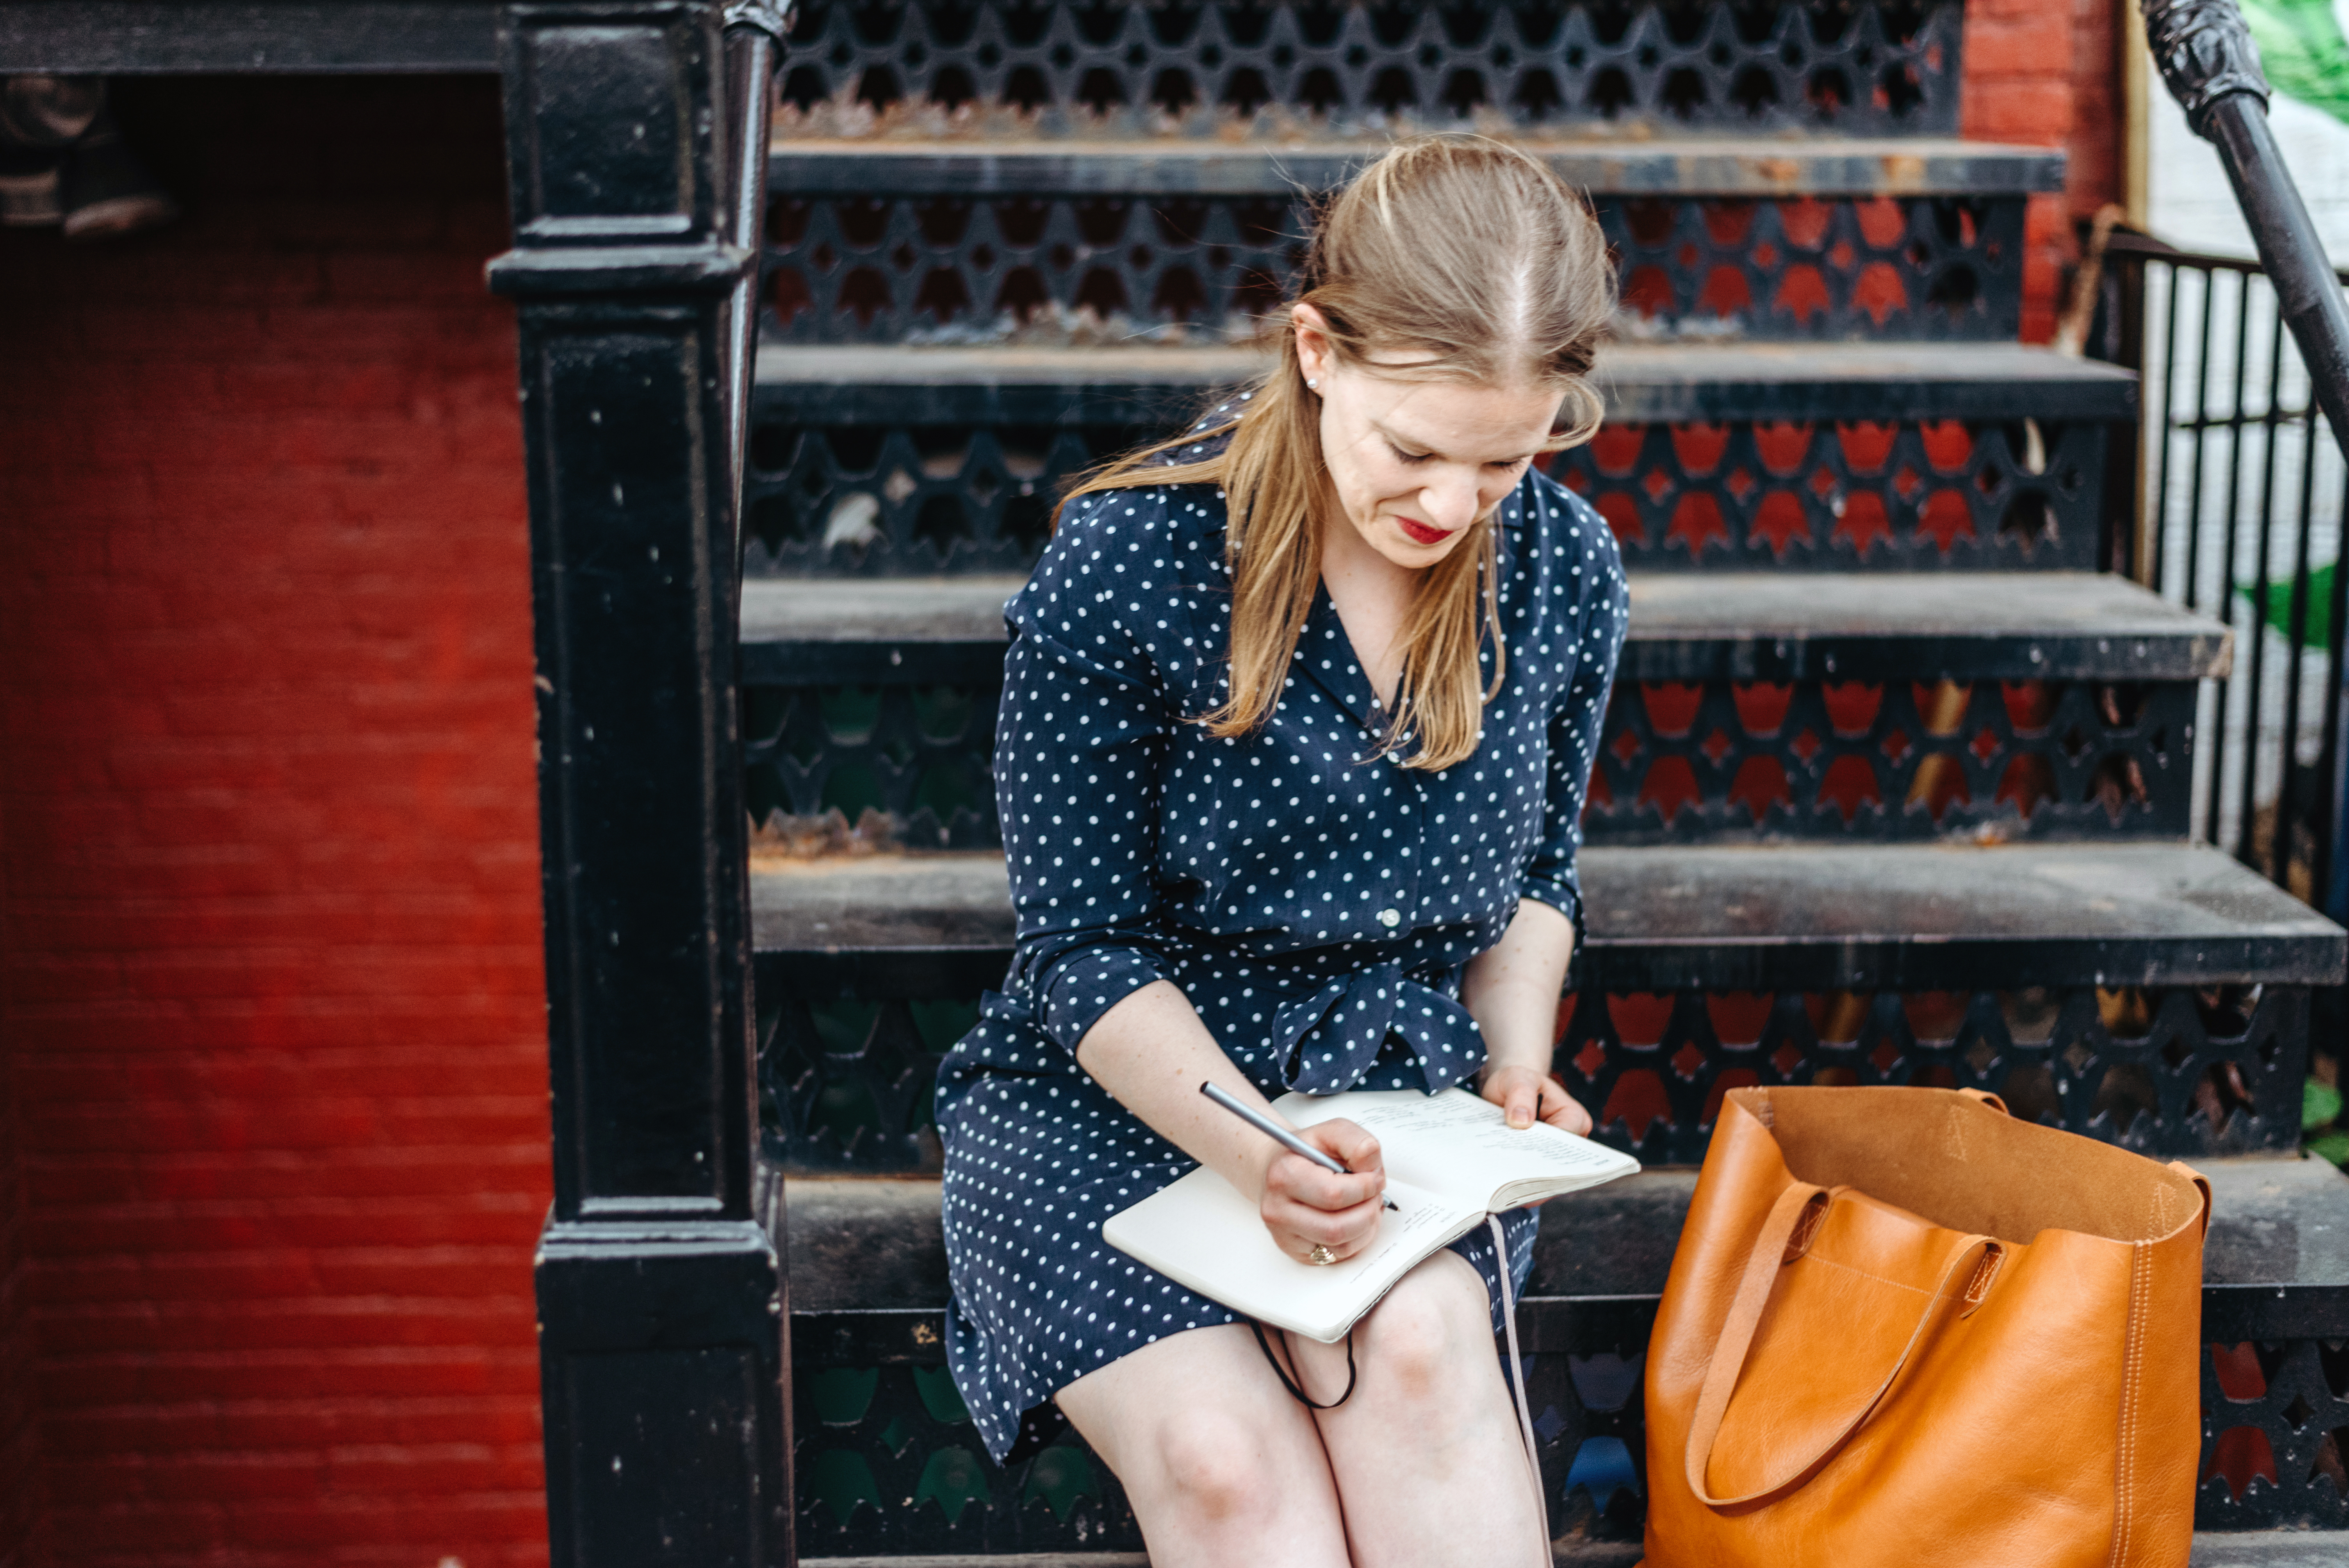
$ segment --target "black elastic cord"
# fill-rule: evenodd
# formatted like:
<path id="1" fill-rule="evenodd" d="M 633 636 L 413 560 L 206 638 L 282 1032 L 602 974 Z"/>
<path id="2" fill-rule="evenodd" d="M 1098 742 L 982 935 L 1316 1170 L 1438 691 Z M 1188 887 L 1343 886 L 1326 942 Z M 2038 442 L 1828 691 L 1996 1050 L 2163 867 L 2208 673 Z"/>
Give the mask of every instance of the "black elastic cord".
<path id="1" fill-rule="evenodd" d="M 1346 1338 L 1349 1379 L 1345 1389 L 1337 1400 L 1325 1404 L 1316 1403 L 1303 1392 L 1298 1381 L 1293 1380 L 1273 1351 L 1259 1323 L 1251 1317 L 1247 1320 L 1265 1357 L 1289 1394 L 1308 1408 L 1318 1412 L 1335 1409 L 1346 1403 L 1354 1390 L 1358 1377 L 1353 1347 L 1353 1329 L 1350 1326 Z"/>

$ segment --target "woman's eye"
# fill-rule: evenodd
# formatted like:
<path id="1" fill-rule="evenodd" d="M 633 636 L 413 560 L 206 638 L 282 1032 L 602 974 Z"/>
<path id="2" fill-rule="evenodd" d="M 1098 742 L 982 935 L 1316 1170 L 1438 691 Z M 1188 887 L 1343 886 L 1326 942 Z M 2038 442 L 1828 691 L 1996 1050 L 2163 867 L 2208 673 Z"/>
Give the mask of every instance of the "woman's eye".
<path id="1" fill-rule="evenodd" d="M 1409 453 L 1389 441 L 1390 450 L 1396 459 L 1406 464 L 1416 464 L 1428 460 L 1429 453 Z"/>
<path id="2" fill-rule="evenodd" d="M 1521 457 L 1517 459 L 1495 461 L 1487 466 L 1505 471 L 1515 469 L 1529 462 L 1529 458 Z"/>

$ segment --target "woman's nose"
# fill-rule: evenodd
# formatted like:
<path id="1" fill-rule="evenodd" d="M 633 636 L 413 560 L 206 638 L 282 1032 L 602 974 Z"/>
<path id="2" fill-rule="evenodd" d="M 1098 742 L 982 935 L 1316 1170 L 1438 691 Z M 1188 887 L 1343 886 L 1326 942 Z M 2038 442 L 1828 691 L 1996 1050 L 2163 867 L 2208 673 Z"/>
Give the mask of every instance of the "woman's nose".
<path id="1" fill-rule="evenodd" d="M 1432 525 L 1447 530 L 1464 527 L 1475 520 L 1478 510 L 1478 490 L 1473 478 L 1441 480 L 1427 486 L 1423 492 L 1422 504 L 1428 513 L 1428 521 Z"/>

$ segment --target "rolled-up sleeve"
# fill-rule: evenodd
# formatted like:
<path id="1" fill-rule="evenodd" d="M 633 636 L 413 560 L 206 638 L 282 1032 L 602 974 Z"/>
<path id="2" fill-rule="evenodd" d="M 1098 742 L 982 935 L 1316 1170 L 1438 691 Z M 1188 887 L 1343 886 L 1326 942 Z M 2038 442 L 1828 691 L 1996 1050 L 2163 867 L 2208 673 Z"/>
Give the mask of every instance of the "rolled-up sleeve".
<path id="1" fill-rule="evenodd" d="M 1584 914 L 1577 862 L 1582 837 L 1580 822 L 1609 694 L 1628 625 L 1628 590 L 1614 537 L 1597 514 L 1569 500 L 1566 518 L 1581 572 L 1566 579 L 1579 589 L 1573 671 L 1551 713 L 1547 731 L 1547 769 L 1543 834 L 1521 880 L 1520 895 L 1557 907 L 1582 932 Z"/>
<path id="2" fill-rule="evenodd" d="M 1081 500 L 1054 535 L 1027 588 L 1006 609 L 1014 636 L 1007 657 L 995 759 L 999 808 L 1017 924 L 1013 982 L 1036 1000 L 1038 1026 L 1071 1054 L 1096 1020 L 1132 992 L 1172 973 L 1156 936 L 1159 904 L 1154 872 L 1160 824 L 1158 769 L 1174 713 L 1154 659 L 1133 628 L 1144 624 L 1144 595 L 1158 592 L 1149 534 L 1164 504 L 1158 491 L 1112 491 Z"/>

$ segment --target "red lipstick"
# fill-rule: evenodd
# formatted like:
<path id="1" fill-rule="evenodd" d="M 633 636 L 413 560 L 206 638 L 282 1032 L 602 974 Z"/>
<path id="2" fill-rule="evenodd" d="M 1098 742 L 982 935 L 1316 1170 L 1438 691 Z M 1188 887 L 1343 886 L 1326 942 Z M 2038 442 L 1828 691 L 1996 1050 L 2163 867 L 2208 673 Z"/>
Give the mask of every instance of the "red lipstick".
<path id="1" fill-rule="evenodd" d="M 1421 545 L 1437 544 L 1450 536 L 1448 531 L 1434 528 L 1406 517 L 1398 517 L 1397 521 L 1409 539 Z"/>

